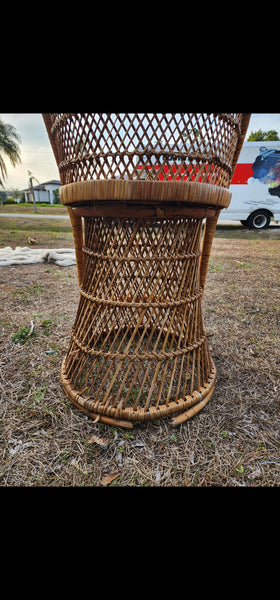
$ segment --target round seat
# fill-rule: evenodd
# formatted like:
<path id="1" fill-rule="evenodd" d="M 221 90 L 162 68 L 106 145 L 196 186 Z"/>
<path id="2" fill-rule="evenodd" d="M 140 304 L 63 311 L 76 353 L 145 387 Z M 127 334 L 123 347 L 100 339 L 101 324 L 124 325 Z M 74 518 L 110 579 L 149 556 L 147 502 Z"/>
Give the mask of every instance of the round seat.
<path id="1" fill-rule="evenodd" d="M 85 204 L 89 202 L 114 202 L 120 205 L 126 203 L 156 205 L 163 203 L 196 204 L 206 205 L 217 208 L 227 208 L 230 202 L 231 194 L 228 189 L 211 185 L 212 184 L 184 181 L 157 181 L 109 180 L 92 180 L 67 184 L 60 188 L 60 198 L 62 203 L 67 206 L 75 206 L 81 203 Z"/>

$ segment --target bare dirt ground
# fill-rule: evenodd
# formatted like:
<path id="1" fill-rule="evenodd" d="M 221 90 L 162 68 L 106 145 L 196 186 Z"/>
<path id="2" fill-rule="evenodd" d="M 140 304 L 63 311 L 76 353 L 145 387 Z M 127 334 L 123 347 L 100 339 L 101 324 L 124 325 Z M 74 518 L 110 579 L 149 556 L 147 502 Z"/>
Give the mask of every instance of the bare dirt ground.
<path id="1" fill-rule="evenodd" d="M 227 239 L 217 236 L 214 241 L 203 304 L 205 325 L 218 374 L 214 394 L 208 404 L 196 417 L 176 428 L 172 428 L 168 418 L 139 424 L 132 430 L 124 430 L 93 422 L 72 405 L 65 395 L 60 383 L 59 367 L 67 348 L 71 328 L 76 313 L 78 298 L 76 267 L 60 268 L 53 265 L 32 265 L 0 268 L 1 313 L 0 318 L 0 395 L 0 486 L 279 486 L 280 479 L 280 284 L 279 236 L 269 240 L 260 235 L 252 239 Z M 34 325 L 33 334 L 27 337 L 32 320 Z"/>

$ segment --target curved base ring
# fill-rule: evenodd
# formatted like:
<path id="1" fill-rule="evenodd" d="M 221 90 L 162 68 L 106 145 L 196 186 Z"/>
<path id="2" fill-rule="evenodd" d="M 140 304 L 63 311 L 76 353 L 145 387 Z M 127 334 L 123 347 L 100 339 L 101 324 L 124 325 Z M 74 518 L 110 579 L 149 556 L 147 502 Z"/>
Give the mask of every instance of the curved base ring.
<path id="1" fill-rule="evenodd" d="M 65 392 L 73 404 L 88 416 L 97 422 L 99 421 L 106 424 L 126 428 L 133 428 L 133 421 L 148 420 L 157 419 L 163 416 L 176 413 L 183 409 L 183 412 L 172 418 L 170 422 L 172 426 L 177 426 L 194 416 L 205 406 L 212 396 L 216 378 L 216 369 L 213 360 L 211 359 L 212 366 L 211 373 L 207 383 L 197 391 L 194 391 L 191 395 L 185 396 L 185 399 L 181 399 L 169 402 L 168 405 L 162 405 L 155 408 L 151 407 L 146 411 L 138 408 L 135 412 L 131 409 L 126 409 L 122 411 L 111 408 L 99 406 L 91 399 L 84 397 L 77 391 L 73 387 L 70 381 L 66 378 L 65 363 L 64 357 L 61 367 L 61 381 Z"/>

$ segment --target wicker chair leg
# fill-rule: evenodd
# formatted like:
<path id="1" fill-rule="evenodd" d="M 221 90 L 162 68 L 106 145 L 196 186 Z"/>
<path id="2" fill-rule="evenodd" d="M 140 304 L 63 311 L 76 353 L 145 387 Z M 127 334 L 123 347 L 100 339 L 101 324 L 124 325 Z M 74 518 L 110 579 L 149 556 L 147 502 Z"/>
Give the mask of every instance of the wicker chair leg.
<path id="1" fill-rule="evenodd" d="M 83 273 L 84 259 L 82 249 L 84 240 L 83 239 L 83 226 L 82 219 L 79 215 L 75 215 L 71 207 L 68 207 L 68 211 L 71 223 L 73 234 L 74 243 L 76 256 L 77 268 L 78 280 L 78 284 L 81 285 L 83 278 Z"/>
<path id="2" fill-rule="evenodd" d="M 200 266 L 200 285 L 204 290 L 205 285 L 210 256 L 213 239 L 215 232 L 216 226 L 220 215 L 220 211 L 217 211 L 217 213 L 214 217 L 210 217 L 206 218 L 202 247 L 202 252 Z"/>

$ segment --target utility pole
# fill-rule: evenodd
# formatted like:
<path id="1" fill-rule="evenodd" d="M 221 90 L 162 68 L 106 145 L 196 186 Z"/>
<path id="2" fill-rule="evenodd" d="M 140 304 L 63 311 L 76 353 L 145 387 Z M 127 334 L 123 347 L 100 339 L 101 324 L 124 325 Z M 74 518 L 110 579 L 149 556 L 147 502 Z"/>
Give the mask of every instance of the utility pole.
<path id="1" fill-rule="evenodd" d="M 34 208 L 34 212 L 37 213 L 37 208 L 36 204 L 34 191 L 33 186 L 33 180 L 37 181 L 37 182 L 39 185 L 39 181 L 34 177 L 30 171 L 28 171 L 29 179 L 29 188 L 33 201 Z"/>

